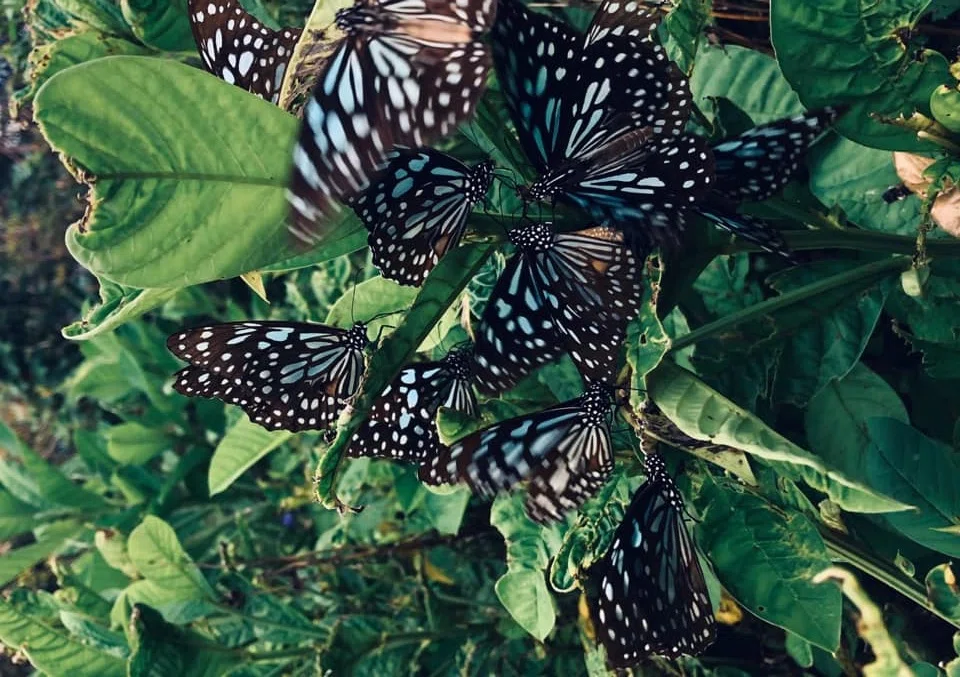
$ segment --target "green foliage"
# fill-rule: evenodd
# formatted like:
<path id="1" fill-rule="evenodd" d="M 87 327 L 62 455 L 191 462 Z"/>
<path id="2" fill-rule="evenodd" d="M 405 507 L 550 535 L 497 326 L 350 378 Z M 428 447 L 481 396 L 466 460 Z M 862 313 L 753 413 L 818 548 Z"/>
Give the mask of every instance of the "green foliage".
<path id="1" fill-rule="evenodd" d="M 849 105 L 839 125 L 811 149 L 804 173 L 777 197 L 743 209 L 781 226 L 802 264 L 791 266 L 727 235 L 691 223 L 690 246 L 649 256 L 641 311 L 629 326 L 619 383 L 631 392 L 614 426 L 615 474 L 596 496 L 560 526 L 542 527 L 525 518 L 520 492 L 485 503 L 463 488 L 427 490 L 411 468 L 344 456 L 376 397 L 402 367 L 468 340 L 504 262 L 503 223 L 521 217 L 522 204 L 507 186 L 496 187 L 472 216 L 466 241 L 442 259 L 419 290 L 380 278 L 363 253 L 368 232 L 346 208 L 317 248 L 302 252 L 287 237 L 285 195 L 297 118 L 199 70 L 182 1 L 40 0 L 27 12 L 34 43 L 18 99 L 76 179 L 88 182 L 88 213 L 66 230 L 70 253 L 99 283 L 99 302 L 71 300 L 63 335 L 74 343 L 75 365 L 57 387 L 58 401 L 19 401 L 20 383 L 0 384 L 0 395 L 16 394 L 0 411 L 0 448 L 0 580 L 13 591 L 0 605 L 0 641 L 50 675 L 370 675 L 605 674 L 585 605 L 595 593 L 590 574 L 640 483 L 637 405 L 648 399 L 659 408 L 645 419 L 680 484 L 722 627 L 708 660 L 683 659 L 685 675 L 842 673 L 859 664 L 875 670 L 960 674 L 956 648 L 909 630 L 919 622 L 960 629 L 960 602 L 949 558 L 959 556 L 960 340 L 960 245 L 935 230 L 918 237 L 928 207 L 915 195 L 889 205 L 880 196 L 897 181 L 890 150 L 921 151 L 937 160 L 931 178 L 956 177 L 956 88 L 943 57 L 955 47 L 944 32 L 905 30 L 941 19 L 955 3 L 920 0 L 743 3 L 759 17 L 769 5 L 770 43 L 756 22 L 738 22 L 708 0 L 676 0 L 658 29 L 671 54 L 691 76 L 698 132 L 717 140 L 818 105 Z M 330 438 L 312 433 L 267 432 L 216 400 L 185 400 L 168 387 L 178 363 L 165 349 L 165 337 L 183 326 L 250 318 L 326 322 L 344 327 L 363 320 L 379 341 L 369 354 L 365 384 Z M 570 359 L 546 366 L 502 397 L 481 401 L 479 420 L 441 411 L 437 427 L 447 443 L 477 428 L 577 396 L 583 385 Z M 488 157 L 517 177 L 530 177 L 495 80 L 472 121 L 443 148 L 464 160 Z M 835 585 L 813 581 L 836 558 L 857 570 L 886 612 L 855 623 Z M 249 8 L 270 26 L 307 13 L 301 2 Z M 850 580 L 831 574 L 864 615 L 877 608 Z M 309 25 L 322 30 L 345 1 L 316 4 Z M 233 278 L 254 271 L 262 273 L 269 304 Z M 579 214 L 557 209 L 556 221 L 564 230 L 584 226 Z M 768 662 L 752 666 L 739 646 L 761 647 Z M 932 114 L 942 128 L 920 119 L 889 125 L 889 117 Z M 0 358 L 25 348 L 2 338 Z M 713 44 L 732 35 L 752 46 Z M 567 9 L 581 24 L 587 12 Z"/>

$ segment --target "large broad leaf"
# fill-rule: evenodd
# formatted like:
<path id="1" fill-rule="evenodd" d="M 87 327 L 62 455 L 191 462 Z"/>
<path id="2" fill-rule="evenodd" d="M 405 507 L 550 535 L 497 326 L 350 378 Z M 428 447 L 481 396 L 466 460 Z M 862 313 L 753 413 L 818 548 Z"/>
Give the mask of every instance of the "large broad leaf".
<path id="1" fill-rule="evenodd" d="M 790 85 L 784 78 L 776 62 L 773 58 L 754 50 L 736 46 L 704 46 L 697 55 L 696 66 L 690 82 L 697 104 L 706 111 L 713 110 L 707 99 L 711 97 L 722 97 L 730 100 L 751 117 L 754 123 L 761 124 L 780 118 L 798 114 L 804 109 Z"/>
<path id="2" fill-rule="evenodd" d="M 838 129 L 845 137 L 876 148 L 906 150 L 925 146 L 917 141 L 913 132 L 873 120 L 872 113 L 893 117 L 902 113 L 908 116 L 918 110 L 927 111 L 930 92 L 949 78 L 947 61 L 941 54 L 925 49 L 917 60 L 914 47 L 901 37 L 917 23 L 929 4 L 929 0 L 890 0 L 883 2 L 868 0 L 834 0 L 830 2 L 797 2 L 793 0 L 772 0 L 770 12 L 771 39 L 783 73 L 809 108 L 852 102 L 851 110 L 839 122 Z"/>
<path id="3" fill-rule="evenodd" d="M 296 118 L 203 71 L 170 61 L 138 57 L 109 57 L 69 68 L 50 79 L 36 95 L 35 116 L 49 142 L 83 178 L 94 179 L 88 214 L 67 232 L 68 247 L 79 262 L 99 276 L 132 287 L 177 287 L 234 276 L 287 259 L 296 254 L 286 226 L 288 207 L 285 197 Z M 334 240 L 340 235 L 334 223 L 327 228 Z M 344 223 L 354 224 L 344 209 L 339 217 Z"/>
<path id="4" fill-rule="evenodd" d="M 38 531 L 36 542 L 9 550 L 0 557 L 0 586 L 7 585 L 20 574 L 58 551 L 66 545 L 68 541 L 77 537 L 83 530 L 83 525 L 74 520 L 63 520 L 49 525 Z"/>
<path id="5" fill-rule="evenodd" d="M 811 401 L 805 413 L 805 425 L 807 437 L 811 450 L 823 459 L 828 459 L 847 475 L 867 481 L 866 468 L 867 459 L 877 453 L 876 449 L 878 442 L 871 434 L 867 423 L 869 419 L 879 416 L 894 418 L 909 425 L 909 416 L 899 397 L 886 381 L 863 364 L 859 363 L 841 379 L 831 383 Z"/>
<path id="6" fill-rule="evenodd" d="M 827 494 L 835 503 L 848 510 L 856 512 L 885 512 L 905 509 L 909 506 L 886 497 L 879 492 L 849 477 L 824 460 L 793 443 L 773 430 L 754 414 L 738 406 L 708 386 L 691 373 L 665 360 L 648 378 L 650 397 L 682 432 L 694 438 L 740 449 L 770 463 L 780 473 L 795 479 L 802 479 L 809 485 Z"/>
<path id="7" fill-rule="evenodd" d="M 244 415 L 233 425 L 217 446 L 212 457 L 208 473 L 208 485 L 211 496 L 228 489 L 242 474 L 263 457 L 292 437 L 293 433 L 286 431 L 269 431 L 251 421 Z"/>
<path id="8" fill-rule="evenodd" d="M 33 665 L 39 670 L 51 675 L 72 675 L 78 677 L 126 677 L 125 661 L 117 656 L 85 645 L 63 632 L 20 612 L 6 601 L 0 599 L 0 640 L 14 650 L 22 650 Z"/>
<path id="9" fill-rule="evenodd" d="M 717 483 L 707 480 L 697 495 L 697 504 L 703 511 L 702 521 L 696 527 L 698 542 L 707 554 L 721 583 L 742 605 L 763 619 L 788 630 L 813 644 L 831 652 L 838 648 L 842 607 L 840 591 L 836 587 L 813 584 L 812 577 L 832 564 L 816 526 L 802 514 L 780 512 L 755 495 L 744 492 L 728 482 Z"/>
<path id="10" fill-rule="evenodd" d="M 666 42 L 666 47 L 671 57 L 685 72 L 689 73 L 695 66 L 694 60 L 701 42 L 705 42 L 705 30 L 710 18 L 712 6 L 712 0 L 677 0 L 663 21 L 662 26 L 669 38 Z"/>
<path id="11" fill-rule="evenodd" d="M 890 418 L 873 418 L 866 423 L 868 435 L 876 442 L 869 448 L 866 463 L 867 474 L 878 489 L 902 502 L 915 506 L 918 510 L 888 515 L 886 520 L 899 531 L 918 543 L 953 557 L 960 557 L 960 485 L 956 482 L 960 474 L 960 456 L 949 447 L 927 437 L 906 423 Z"/>
<path id="12" fill-rule="evenodd" d="M 129 465 L 141 465 L 146 463 L 155 456 L 172 447 L 172 440 L 163 431 L 156 428 L 151 428 L 135 422 L 129 422 L 111 427 L 107 433 L 107 448 L 109 456 L 119 463 Z"/>
<path id="13" fill-rule="evenodd" d="M 167 52 L 184 51 L 191 52 L 196 49 L 187 12 L 187 2 L 183 0 L 121 0 L 120 4 L 124 17 L 129 24 L 135 36 L 146 45 Z"/>
<path id="14" fill-rule="evenodd" d="M 162 305 L 176 296 L 180 289 L 172 288 L 141 289 L 126 287 L 107 280 L 100 280 L 100 302 L 85 314 L 83 318 L 63 328 L 62 333 L 64 337 L 73 340 L 87 340 L 117 327 L 142 315 Z"/>
<path id="15" fill-rule="evenodd" d="M 894 167 L 892 153 L 865 147 L 834 134 L 829 140 L 815 146 L 810 152 L 810 190 L 828 207 L 840 206 L 850 220 L 863 228 L 897 234 L 915 233 L 920 220 L 921 201 L 913 194 L 892 204 L 883 200 L 882 195 L 890 187 L 901 182 Z"/>
<path id="16" fill-rule="evenodd" d="M 146 605 L 138 604 L 133 609 L 127 628 L 132 652 L 129 662 L 129 677 L 167 677 L 173 675 L 181 677 L 216 677 L 227 673 L 234 666 L 242 660 L 242 656 L 236 652 L 224 651 L 222 645 L 212 644 L 201 635 L 181 629 L 166 622 L 158 612 Z"/>
<path id="17" fill-rule="evenodd" d="M 659 257 L 655 256 L 647 260 L 646 270 L 648 275 L 648 283 L 644 288 L 644 293 L 638 315 L 628 324 L 626 341 L 627 349 L 627 362 L 631 369 L 633 391 L 630 398 L 636 403 L 642 400 L 646 387 L 646 377 L 662 360 L 670 348 L 671 340 L 657 314 L 657 298 L 659 294 L 662 269 Z"/>

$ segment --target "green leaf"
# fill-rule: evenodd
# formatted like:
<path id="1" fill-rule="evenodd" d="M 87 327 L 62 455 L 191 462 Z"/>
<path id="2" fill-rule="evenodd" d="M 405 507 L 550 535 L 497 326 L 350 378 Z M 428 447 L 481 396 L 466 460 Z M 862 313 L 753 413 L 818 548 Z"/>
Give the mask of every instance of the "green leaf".
<path id="1" fill-rule="evenodd" d="M 366 418 L 374 401 L 393 378 L 411 359 L 437 322 L 454 302 L 494 249 L 490 244 L 462 245 L 445 256 L 431 272 L 397 330 L 385 338 L 369 359 L 364 382 L 360 393 L 355 400 L 350 418 L 339 427 L 337 438 L 325 453 L 317 468 L 317 496 L 329 507 L 335 507 L 337 503 L 334 490 L 338 469 L 355 432 Z"/>
<path id="2" fill-rule="evenodd" d="M 61 610 L 59 616 L 61 622 L 74 638 L 81 640 L 86 645 L 122 659 L 126 659 L 129 653 L 126 641 L 122 634 L 109 630 L 99 623 L 89 618 L 83 614 L 69 611 Z"/>
<path id="3" fill-rule="evenodd" d="M 54 0 L 56 6 L 76 19 L 70 23 L 82 29 L 92 28 L 106 34 L 132 37 L 120 10 L 116 3 L 106 0 Z"/>
<path id="4" fill-rule="evenodd" d="M 683 432 L 693 438 L 740 449 L 770 463 L 780 473 L 794 479 L 803 479 L 808 485 L 828 495 L 832 501 L 852 512 L 885 512 L 910 507 L 886 497 L 871 488 L 852 479 L 825 461 L 790 441 L 769 427 L 754 414 L 738 406 L 705 384 L 694 375 L 665 360 L 649 377 L 649 394 L 661 410 Z"/>
<path id="5" fill-rule="evenodd" d="M 783 76 L 775 60 L 759 51 L 737 46 L 704 46 L 697 56 L 696 65 L 690 83 L 697 105 L 704 111 L 710 111 L 709 97 L 722 97 L 728 99 L 750 116 L 754 123 L 761 124 L 803 112 L 803 107 L 793 89 Z"/>
<path id="6" fill-rule="evenodd" d="M 65 338 L 73 340 L 87 340 L 117 327 L 163 305 L 177 295 L 179 288 L 156 289 L 139 289 L 121 286 L 108 280 L 100 280 L 100 302 L 84 314 L 83 318 L 63 328 L 62 334 Z"/>
<path id="7" fill-rule="evenodd" d="M 173 598 L 183 600 L 215 599 L 215 593 L 186 552 L 182 548 L 173 529 L 164 521 L 156 517 L 148 515 L 131 533 L 127 543 L 128 554 L 133 565 L 145 580 Z"/>
<path id="8" fill-rule="evenodd" d="M 927 111 L 929 92 L 949 78 L 947 60 L 937 52 L 925 49 L 917 60 L 915 46 L 905 43 L 900 32 L 914 27 L 929 4 L 929 0 L 894 0 L 878 3 L 867 0 L 834 0 L 828 3 L 801 3 L 790 0 L 772 0 L 770 7 L 771 40 L 784 75 L 809 108 L 853 101 L 851 108 L 838 123 L 840 133 L 857 143 L 890 150 L 922 149 L 913 132 L 875 121 L 872 114 L 894 117 L 902 113 L 909 116 L 918 110 Z"/>
<path id="9" fill-rule="evenodd" d="M 785 642 L 785 648 L 788 654 L 801 668 L 809 668 L 813 666 L 814 661 L 812 648 L 809 642 L 791 632 L 787 631 Z"/>
<path id="10" fill-rule="evenodd" d="M 839 206 L 850 220 L 863 228 L 882 232 L 909 235 L 915 232 L 920 222 L 921 200 L 913 194 L 892 204 L 882 201 L 882 195 L 889 187 L 901 183 L 893 164 L 893 158 L 890 152 L 868 148 L 833 134 L 830 139 L 813 147 L 809 155 L 810 179 L 809 186 L 814 195 L 829 208 Z"/>
<path id="11" fill-rule="evenodd" d="M 167 677 L 173 675 L 180 677 L 217 677 L 227 673 L 243 659 L 239 653 L 225 651 L 221 645 L 213 645 L 201 635 L 181 629 L 166 622 L 158 612 L 146 605 L 136 604 L 132 611 L 129 626 L 131 653 L 128 669 L 128 677 Z"/>
<path id="12" fill-rule="evenodd" d="M 44 520 L 36 514 L 36 508 L 19 500 L 6 491 L 0 491 L 0 541 L 5 541 L 17 535 L 33 529 L 36 525 L 41 524 Z"/>
<path id="13" fill-rule="evenodd" d="M 930 569 L 925 578 L 925 586 L 928 598 L 933 606 L 940 612 L 956 622 L 960 622 L 960 589 L 958 589 L 956 576 L 950 564 L 942 564 Z"/>
<path id="14" fill-rule="evenodd" d="M 409 308 L 420 291 L 415 287 L 401 285 L 384 277 L 378 276 L 361 282 L 343 294 L 331 307 L 325 320 L 327 324 L 347 328 L 357 321 L 368 321 L 376 315 L 387 313 L 398 313 L 369 322 L 368 331 L 376 336 L 381 327 L 394 327 L 402 312 Z M 383 335 L 387 335 L 389 329 L 385 329 Z"/>
<path id="15" fill-rule="evenodd" d="M 146 45 L 167 52 L 183 51 L 191 52 L 196 49 L 188 17 L 187 3 L 177 0 L 121 0 L 120 5 L 123 15 L 137 38 Z"/>
<path id="16" fill-rule="evenodd" d="M 31 52 L 29 57 L 31 68 L 29 75 L 30 83 L 27 88 L 17 94 L 18 105 L 22 106 L 30 103 L 41 86 L 54 75 L 72 66 L 108 56 L 117 55 L 150 55 L 152 51 L 131 41 L 106 35 L 97 31 L 89 30 L 59 39 L 51 43 L 35 47 Z"/>
<path id="17" fill-rule="evenodd" d="M 695 282 L 694 287 L 699 294 L 706 308 L 714 315 L 720 317 L 742 310 L 762 300 L 763 294 L 758 284 L 746 281 L 750 270 L 750 254 L 742 253 L 736 255 L 716 257 L 702 272 Z"/>
<path id="18" fill-rule="evenodd" d="M 445 495 L 432 492 L 427 492 L 424 498 L 423 508 L 426 512 L 434 529 L 442 535 L 453 535 L 457 534 L 462 523 L 464 515 L 472 493 L 467 487 L 458 487 L 457 491 Z"/>
<path id="19" fill-rule="evenodd" d="M 76 260 L 97 275 L 131 287 L 178 287 L 240 275 L 295 255 L 286 226 L 288 211 L 285 193 L 290 162 L 289 146 L 296 132 L 297 120 L 277 107 L 200 70 L 170 61 L 139 57 L 110 57 L 72 67 L 54 76 L 37 94 L 34 114 L 50 144 L 86 176 L 95 177 L 87 216 L 68 230 L 67 243 Z M 177 102 L 167 106 L 157 105 L 158 101 Z M 328 228 L 337 237 L 336 223 Z"/>
<path id="20" fill-rule="evenodd" d="M 627 362 L 632 371 L 632 387 L 631 400 L 635 402 L 642 400 L 645 392 L 647 375 L 661 362 L 671 346 L 671 340 L 657 314 L 656 301 L 659 294 L 662 269 L 658 255 L 647 259 L 646 268 L 648 282 L 645 286 L 638 315 L 628 324 L 626 341 L 627 351 Z"/>
<path id="21" fill-rule="evenodd" d="M 909 416 L 899 397 L 886 381 L 860 362 L 841 379 L 833 382 L 812 399 L 805 413 L 805 430 L 811 450 L 823 459 L 828 459 L 848 476 L 867 480 L 866 465 L 869 458 L 877 453 L 878 440 L 872 436 L 867 424 L 869 419 L 878 416 L 891 417 L 908 424 Z"/>
<path id="22" fill-rule="evenodd" d="M 940 530 L 960 524 L 960 488 L 955 480 L 960 474 L 960 457 L 949 447 L 927 437 L 906 423 L 890 418 L 877 417 L 866 421 L 867 432 L 875 442 L 869 449 L 866 461 L 866 471 L 872 486 L 899 501 L 915 506 L 918 510 L 886 515 L 887 521 L 900 532 L 924 546 L 951 556 L 960 556 L 960 535 Z"/>
<path id="23" fill-rule="evenodd" d="M 122 465 L 143 465 L 160 453 L 172 448 L 172 441 L 163 431 L 145 426 L 135 422 L 129 422 L 111 427 L 106 433 L 108 455 Z"/>
<path id="24" fill-rule="evenodd" d="M 57 552 L 70 540 L 82 532 L 83 528 L 81 524 L 74 520 L 61 520 L 43 528 L 42 532 L 38 532 L 36 542 L 9 550 L 0 557 L 0 586 L 5 586 L 13 580 L 22 572 L 31 568 L 39 562 Z"/>
<path id="25" fill-rule="evenodd" d="M 666 44 L 670 56 L 684 72 L 689 73 L 694 67 L 694 60 L 710 18 L 712 7 L 712 0 L 677 0 L 663 21 L 662 26 L 671 39 Z"/>
<path id="26" fill-rule="evenodd" d="M 810 643 L 833 653 L 839 646 L 842 605 L 840 591 L 834 587 L 813 584 L 812 577 L 832 564 L 826 549 L 815 525 L 802 514 L 778 512 L 758 497 L 740 490 L 732 484 L 706 482 L 696 500 L 703 513 L 696 530 L 699 543 L 707 554 L 721 583 L 739 603 L 764 620 L 792 632 Z"/>
<path id="27" fill-rule="evenodd" d="M 215 449 L 210 464 L 208 474 L 208 488 L 211 496 L 221 493 L 231 486 L 238 478 L 258 461 L 285 442 L 293 437 L 293 433 L 286 431 L 269 431 L 250 421 L 246 416 L 242 416 L 226 433 Z"/>
<path id="28" fill-rule="evenodd" d="M 363 249 L 367 246 L 368 232 L 359 219 L 350 210 L 344 210 L 344 219 L 334 232 L 329 233 L 325 238 L 322 246 L 263 267 L 259 270 L 263 272 L 284 272 L 317 265 L 357 251 Z"/>
<path id="29" fill-rule="evenodd" d="M 125 660 L 100 650 L 84 645 L 63 632 L 21 613 L 7 602 L 0 598 L 0 641 L 15 650 L 21 649 L 36 668 L 51 675 L 72 675 L 78 677 L 126 677 Z"/>
<path id="30" fill-rule="evenodd" d="M 551 594 L 547 587 L 543 572 L 529 569 L 515 569 L 509 571 L 498 579 L 495 585 L 496 596 L 518 624 L 531 635 L 541 642 L 551 633 L 556 622 L 556 611 Z"/>

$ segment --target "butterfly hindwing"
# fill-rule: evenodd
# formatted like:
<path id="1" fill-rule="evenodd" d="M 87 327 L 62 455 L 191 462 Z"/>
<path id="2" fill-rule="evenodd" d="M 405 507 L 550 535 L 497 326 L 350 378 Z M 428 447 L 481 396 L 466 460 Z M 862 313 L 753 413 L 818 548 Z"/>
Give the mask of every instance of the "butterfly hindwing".
<path id="1" fill-rule="evenodd" d="M 480 495 L 488 497 L 511 488 L 519 482 L 530 479 L 526 503 L 527 514 L 539 523 L 559 519 L 567 512 L 577 508 L 605 482 L 613 466 L 609 437 L 609 395 L 604 386 L 594 385 L 580 398 L 550 408 L 541 412 L 504 421 L 467 436 L 421 466 L 420 478 L 430 485 L 465 482 Z"/>
<path id="2" fill-rule="evenodd" d="M 370 233 L 368 239 L 374 263 L 385 277 L 400 283 L 415 286 L 422 284 L 429 272 L 446 252 L 458 245 L 465 229 L 472 206 L 484 198 L 492 178 L 493 163 L 483 162 L 472 168 L 468 168 L 452 156 L 430 149 L 397 149 L 389 155 L 389 163 L 379 177 L 353 204 L 354 209 Z"/>
<path id="3" fill-rule="evenodd" d="M 450 133 L 457 124 L 470 116 L 484 89 L 491 62 L 488 47 L 478 38 L 493 20 L 494 0 L 431 0 L 427 2 L 358 0 L 354 6 L 338 11 L 336 24 L 346 33 L 320 76 L 305 109 L 304 120 L 294 154 L 294 170 L 289 198 L 293 209 L 293 234 L 308 243 L 317 240 L 318 221 L 361 193 L 387 164 L 387 153 L 396 146 L 425 146 Z"/>
<path id="4" fill-rule="evenodd" d="M 348 452 L 351 457 L 386 458 L 402 462 L 421 463 L 439 454 L 440 444 L 435 422 L 437 411 L 442 406 L 472 415 L 476 414 L 476 402 L 470 384 L 472 358 L 468 351 L 451 351 L 442 361 L 411 365 L 402 370 L 374 403 L 368 419 L 355 434 Z"/>
<path id="5" fill-rule="evenodd" d="M 275 30 L 264 25 L 243 9 L 238 0 L 189 0 L 188 6 L 192 32 L 206 70 L 224 80 L 273 103 L 277 103 L 286 69 L 294 48 L 302 33 L 302 29 L 287 27 Z"/>
<path id="6" fill-rule="evenodd" d="M 359 388 L 364 369 L 363 351 L 368 342 L 364 325 L 358 324 L 349 330 L 308 323 L 250 321 L 203 326 L 171 335 L 167 342 L 168 350 L 191 365 L 177 373 L 174 389 L 187 396 L 213 397 L 242 407 L 254 422 L 267 428 L 294 431 L 325 428 L 334 421 L 343 405 Z"/>
<path id="7" fill-rule="evenodd" d="M 715 639 L 715 621 L 703 574 L 692 539 L 683 522 L 683 500 L 657 455 L 649 454 L 646 465 L 647 480 L 637 491 L 613 537 L 610 547 L 590 572 L 599 580 L 599 594 L 594 610 L 596 636 L 605 649 L 608 663 L 615 668 L 628 668 L 650 655 L 661 655 L 669 658 L 702 653 Z"/>

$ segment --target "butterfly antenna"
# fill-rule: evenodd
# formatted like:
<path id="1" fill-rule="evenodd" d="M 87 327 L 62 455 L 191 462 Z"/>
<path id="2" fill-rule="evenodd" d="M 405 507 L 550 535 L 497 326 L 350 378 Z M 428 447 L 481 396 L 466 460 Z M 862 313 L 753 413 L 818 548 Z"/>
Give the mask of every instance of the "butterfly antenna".
<path id="1" fill-rule="evenodd" d="M 354 274 L 354 279 L 351 302 L 351 323 L 356 324 L 355 310 L 355 306 L 357 289 L 359 283 L 357 280 L 358 275 L 363 271 L 358 267 Z"/>

